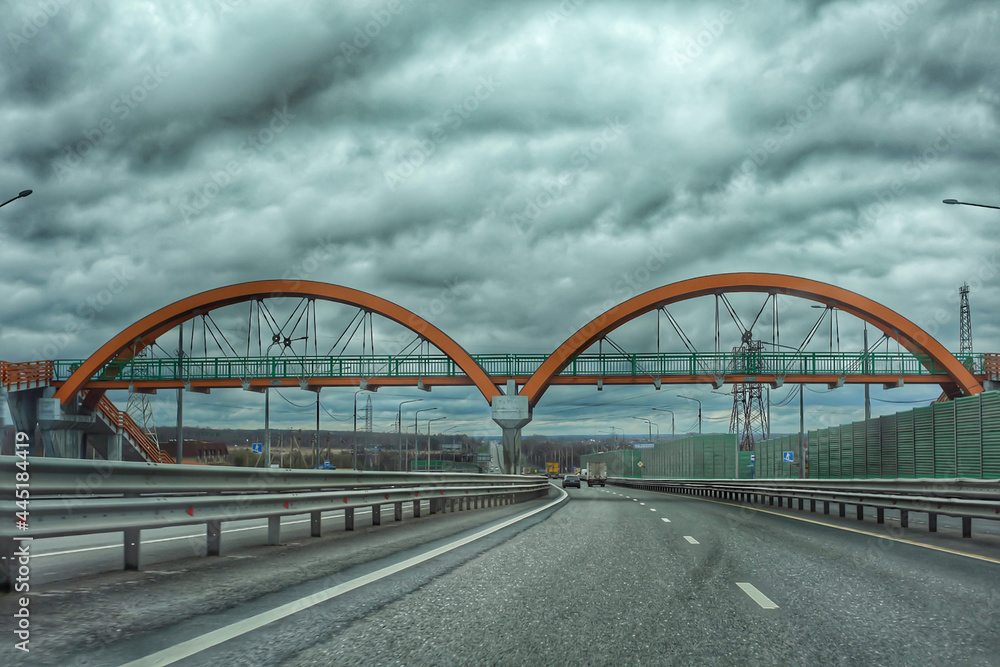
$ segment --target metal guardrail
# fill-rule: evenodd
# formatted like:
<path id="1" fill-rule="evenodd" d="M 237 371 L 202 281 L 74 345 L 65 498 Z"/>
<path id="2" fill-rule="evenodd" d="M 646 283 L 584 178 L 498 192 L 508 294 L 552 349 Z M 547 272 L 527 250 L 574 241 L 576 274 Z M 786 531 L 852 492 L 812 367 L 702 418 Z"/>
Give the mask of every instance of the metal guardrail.
<path id="1" fill-rule="evenodd" d="M 608 477 L 608 484 L 687 495 L 694 495 L 744 503 L 755 503 L 784 506 L 786 500 L 789 509 L 796 500 L 800 511 L 809 502 L 809 511 L 816 512 L 816 502 L 823 502 L 823 514 L 829 514 L 831 504 L 839 505 L 839 516 L 845 517 L 847 505 L 855 505 L 857 520 L 863 520 L 865 507 L 875 508 L 878 523 L 883 523 L 885 509 L 900 511 L 900 526 L 908 528 L 908 514 L 913 511 L 928 514 L 928 532 L 937 532 L 937 515 L 958 517 L 962 519 L 963 537 L 972 538 L 972 519 L 1000 520 L 1000 480 L 958 479 L 836 480 L 799 480 L 775 479 L 737 480 L 643 479 Z"/>
<path id="2" fill-rule="evenodd" d="M 395 521 L 402 521 L 404 503 L 413 502 L 413 516 L 420 517 L 423 502 L 430 514 L 513 503 L 549 493 L 548 479 L 536 476 L 269 469 L 162 465 L 142 463 L 30 458 L 26 467 L 19 456 L 0 456 L 0 479 L 12 481 L 0 487 L 0 580 L 0 590 L 9 590 L 16 569 L 15 550 L 22 540 L 113 532 L 124 532 L 124 569 L 138 569 L 141 530 L 179 526 L 205 524 L 209 556 L 221 554 L 221 523 L 227 521 L 268 518 L 268 544 L 280 544 L 280 521 L 283 516 L 309 514 L 312 536 L 321 537 L 321 513 L 343 510 L 346 530 L 353 530 L 355 509 L 371 508 L 373 525 L 380 525 L 382 506 L 392 505 Z M 29 476 L 19 490 L 13 482 L 25 467 Z M 16 525 L 20 511 L 26 511 L 27 527 Z M 16 497 L 20 489 L 28 489 L 29 497 Z"/>

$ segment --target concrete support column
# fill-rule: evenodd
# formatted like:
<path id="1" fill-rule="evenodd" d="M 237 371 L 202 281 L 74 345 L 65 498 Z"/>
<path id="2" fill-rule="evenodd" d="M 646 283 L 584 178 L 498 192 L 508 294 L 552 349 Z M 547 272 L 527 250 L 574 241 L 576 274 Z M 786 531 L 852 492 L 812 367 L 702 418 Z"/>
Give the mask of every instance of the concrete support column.
<path id="1" fill-rule="evenodd" d="M 139 566 L 141 535 L 140 529 L 134 528 L 124 529 L 124 570 L 138 570 Z"/>
<path id="2" fill-rule="evenodd" d="M 381 525 L 381 505 L 375 505 L 371 507 L 372 517 L 372 525 L 375 526 Z"/>
<path id="3" fill-rule="evenodd" d="M 972 517 L 962 517 L 962 526 L 963 538 L 972 538 Z"/>
<path id="4" fill-rule="evenodd" d="M 937 532 L 937 513 L 928 513 L 928 528 L 929 532 Z"/>
<path id="5" fill-rule="evenodd" d="M 908 510 L 900 510 L 900 526 L 904 528 L 908 528 L 908 514 L 909 514 Z"/>
<path id="6" fill-rule="evenodd" d="M 413 500 L 413 517 L 417 518 L 421 517 L 421 509 L 419 500 Z"/>
<path id="7" fill-rule="evenodd" d="M 321 537 L 321 511 L 314 511 L 310 513 L 310 519 L 311 537 Z"/>
<path id="8" fill-rule="evenodd" d="M 431 498 L 429 502 L 429 514 L 436 514 L 438 510 L 438 506 L 436 498 Z"/>
<path id="9" fill-rule="evenodd" d="M 495 396 L 492 402 L 492 419 L 502 428 L 502 445 L 504 454 L 503 469 L 506 474 L 520 474 L 522 465 L 521 452 L 521 428 L 531 421 L 531 410 L 527 396 L 519 396 L 516 392 L 516 384 L 514 380 L 507 380 L 505 395 Z"/>
<path id="10" fill-rule="evenodd" d="M 840 503 L 839 504 L 839 516 L 842 518 L 846 516 L 846 504 L 842 502 Z"/>
<path id="11" fill-rule="evenodd" d="M 394 505 L 394 521 L 403 521 L 403 502 L 395 502 Z"/>
<path id="12" fill-rule="evenodd" d="M 883 524 L 884 522 L 884 508 L 879 507 L 881 508 L 876 508 L 877 519 L 877 523 L 879 524 Z"/>
<path id="13" fill-rule="evenodd" d="M 212 520 L 207 522 L 207 556 L 219 556 L 221 551 L 221 520 Z"/>
<path id="14" fill-rule="evenodd" d="M 856 506 L 856 519 L 861 522 L 864 518 L 864 506 L 860 504 Z"/>
<path id="15" fill-rule="evenodd" d="M 268 518 L 268 534 L 267 545 L 276 545 L 280 544 L 280 516 L 272 516 Z"/>
<path id="16" fill-rule="evenodd" d="M 456 499 L 452 497 L 449 501 L 449 512 L 453 514 L 456 510 Z"/>
<path id="17" fill-rule="evenodd" d="M 355 512 L 354 508 L 348 508 L 344 510 L 345 531 L 354 531 L 354 526 Z"/>

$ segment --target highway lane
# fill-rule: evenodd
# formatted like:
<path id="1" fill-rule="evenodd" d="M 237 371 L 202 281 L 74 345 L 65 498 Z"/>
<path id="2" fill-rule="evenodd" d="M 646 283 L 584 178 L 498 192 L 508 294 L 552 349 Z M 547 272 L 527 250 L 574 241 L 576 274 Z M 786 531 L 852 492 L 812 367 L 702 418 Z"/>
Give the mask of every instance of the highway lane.
<path id="1" fill-rule="evenodd" d="M 192 665 L 461 665 L 701 664 L 1000 665 L 1000 564 L 988 562 L 695 498 L 605 487 L 568 490 L 571 501 L 460 548 L 242 634 L 175 664 Z M 218 629 L 230 629 L 256 615 L 353 581 L 480 529 L 470 528 L 417 547 L 377 554 L 358 549 L 352 564 L 327 577 L 306 580 L 229 603 L 209 614 L 205 604 L 190 607 L 183 621 L 166 626 L 144 621 L 145 631 L 80 657 L 78 664 L 118 664 Z M 182 586 L 176 582 L 157 591 L 164 599 Z M 121 600 L 109 595 L 104 604 L 113 605 Z"/>

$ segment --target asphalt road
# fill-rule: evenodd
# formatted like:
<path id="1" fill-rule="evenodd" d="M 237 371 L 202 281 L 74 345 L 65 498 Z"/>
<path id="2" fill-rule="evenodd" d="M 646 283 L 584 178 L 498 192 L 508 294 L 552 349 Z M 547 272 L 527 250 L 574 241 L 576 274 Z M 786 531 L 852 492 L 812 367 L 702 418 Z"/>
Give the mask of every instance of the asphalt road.
<path id="1" fill-rule="evenodd" d="M 569 501 L 544 510 L 546 500 L 374 528 L 318 545 L 247 549 L 223 559 L 189 559 L 188 576 L 143 578 L 144 573 L 101 574 L 102 587 L 74 597 L 72 582 L 61 582 L 66 597 L 38 613 L 47 616 L 34 639 L 42 649 L 27 662 L 0 647 L 3 664 L 120 665 L 188 642 L 200 650 L 174 664 L 183 665 L 844 665 L 1000 665 L 1000 563 L 694 498 L 610 487 L 569 489 Z M 73 651 L 73 639 L 95 635 L 89 614 L 97 614 L 107 631 Z M 475 535 L 530 510 L 537 514 L 472 541 Z M 77 619 L 76 635 L 55 632 L 66 619 Z M 245 584 L 268 571 L 285 582 Z M 337 567 L 321 565 L 333 553 Z M 114 611 L 122 604 L 129 608 L 124 617 Z M 442 552 L 422 561 L 430 549 Z"/>

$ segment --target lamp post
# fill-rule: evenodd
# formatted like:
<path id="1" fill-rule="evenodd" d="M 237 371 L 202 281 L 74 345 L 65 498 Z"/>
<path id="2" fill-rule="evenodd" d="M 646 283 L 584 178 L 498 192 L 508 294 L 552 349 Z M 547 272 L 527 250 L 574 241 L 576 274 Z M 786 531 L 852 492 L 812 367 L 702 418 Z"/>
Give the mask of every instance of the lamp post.
<path id="1" fill-rule="evenodd" d="M 1000 206 L 985 205 L 983 204 L 964 202 L 958 201 L 954 199 L 946 199 L 942 201 L 944 204 L 953 205 L 966 205 L 986 208 L 995 209 L 1000 209 Z"/>
<path id="2" fill-rule="evenodd" d="M 667 412 L 671 414 L 671 431 L 672 439 L 675 435 L 675 423 L 674 414 L 672 410 L 668 409 L 656 408 L 654 406 L 653 410 L 658 411 L 662 411 Z"/>
<path id="3" fill-rule="evenodd" d="M 430 472 L 431 456 L 431 422 L 447 419 L 446 417 L 437 417 L 439 418 L 428 419 L 428 442 L 427 468 L 427 472 Z"/>
<path id="4" fill-rule="evenodd" d="M 402 442 L 403 428 L 401 420 L 401 409 L 404 404 L 421 401 L 424 399 L 411 399 L 400 402 L 397 413 L 397 425 L 399 431 L 398 435 L 399 447 L 399 458 L 398 460 L 401 472 L 405 470 L 403 459 Z"/>
<path id="5" fill-rule="evenodd" d="M 444 430 L 439 432 L 439 435 L 446 433 L 449 431 L 459 428 L 459 425 L 456 425 Z M 454 464 L 457 463 L 457 453 L 453 451 L 453 470 L 454 468 Z"/>
<path id="6" fill-rule="evenodd" d="M 683 398 L 694 401 L 698 403 L 698 429 L 699 435 L 702 434 L 702 404 L 700 400 L 693 398 L 681 395 L 677 395 L 678 397 Z"/>
<path id="7" fill-rule="evenodd" d="M 646 422 L 648 426 L 648 437 L 651 442 L 652 440 L 652 424 L 654 423 L 647 419 L 639 417 L 631 417 Z"/>
<path id="8" fill-rule="evenodd" d="M 27 197 L 27 196 L 31 195 L 33 191 L 29 189 L 22 191 L 16 196 L 0 204 L 0 208 L 18 199 Z"/>
<path id="9" fill-rule="evenodd" d="M 363 391 L 370 391 L 365 388 L 361 388 L 354 393 L 354 408 L 353 413 L 354 417 L 353 422 L 353 466 L 356 471 L 357 469 L 358 448 L 357 437 L 357 394 Z"/>
<path id="10" fill-rule="evenodd" d="M 419 458 L 419 451 L 418 442 L 419 438 L 418 419 L 418 414 L 424 411 L 435 410 L 438 408 L 436 407 L 432 408 L 427 408 L 415 410 L 414 419 L 414 431 L 415 435 L 414 458 L 415 466 L 418 462 Z"/>

